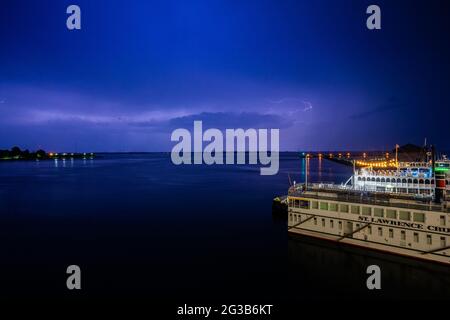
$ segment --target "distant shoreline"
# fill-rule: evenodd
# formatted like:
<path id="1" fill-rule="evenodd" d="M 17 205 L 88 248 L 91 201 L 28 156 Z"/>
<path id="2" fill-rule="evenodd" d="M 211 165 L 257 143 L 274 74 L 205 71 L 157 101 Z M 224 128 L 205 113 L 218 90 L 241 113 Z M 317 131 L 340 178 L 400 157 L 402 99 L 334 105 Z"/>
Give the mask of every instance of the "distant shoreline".
<path id="1" fill-rule="evenodd" d="M 14 147 L 10 150 L 0 150 L 0 161 L 38 161 L 43 160 L 76 159 L 92 159 L 96 157 L 95 153 L 61 153 L 47 152 L 41 149 L 34 152 L 30 152 L 29 150 L 22 150 L 18 147 Z"/>

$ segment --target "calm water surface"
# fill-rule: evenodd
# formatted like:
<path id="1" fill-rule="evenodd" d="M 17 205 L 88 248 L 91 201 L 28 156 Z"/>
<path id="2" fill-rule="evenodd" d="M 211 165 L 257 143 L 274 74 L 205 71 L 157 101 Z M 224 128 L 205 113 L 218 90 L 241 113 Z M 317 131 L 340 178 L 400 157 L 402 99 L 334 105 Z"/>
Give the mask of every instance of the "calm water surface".
<path id="1" fill-rule="evenodd" d="M 286 220 L 272 217 L 271 203 L 274 196 L 286 193 L 289 172 L 292 180 L 304 181 L 304 161 L 294 154 L 282 154 L 280 173 L 275 176 L 260 176 L 258 166 L 173 166 L 169 154 L 104 154 L 94 160 L 23 162 L 0 162 L 0 202 L 1 280 L 0 293 L 2 297 L 36 297 L 63 298 L 74 294 L 65 288 L 66 266 L 76 264 L 82 268 L 83 290 L 79 295 L 85 298 L 98 297 L 128 298 L 141 297 L 171 301 L 233 301 L 266 303 L 284 301 L 295 303 L 297 299 L 388 298 L 450 298 L 450 274 L 447 268 L 358 251 L 312 241 L 287 238 Z M 326 161 L 311 160 L 309 181 L 346 181 L 352 169 Z M 370 292 L 365 288 L 366 266 L 377 263 L 382 269 L 382 291 Z"/>

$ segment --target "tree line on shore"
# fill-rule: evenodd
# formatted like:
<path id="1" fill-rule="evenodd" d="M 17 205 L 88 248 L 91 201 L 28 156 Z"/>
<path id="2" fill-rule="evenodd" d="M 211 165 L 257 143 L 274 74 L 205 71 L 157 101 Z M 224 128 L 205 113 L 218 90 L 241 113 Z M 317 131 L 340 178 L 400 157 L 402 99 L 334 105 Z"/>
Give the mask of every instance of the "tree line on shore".
<path id="1" fill-rule="evenodd" d="M 48 158 L 47 152 L 41 149 L 40 149 L 34 152 L 31 152 L 27 149 L 22 151 L 19 147 L 15 146 L 10 150 L 0 150 L 0 159 L 43 159 Z"/>

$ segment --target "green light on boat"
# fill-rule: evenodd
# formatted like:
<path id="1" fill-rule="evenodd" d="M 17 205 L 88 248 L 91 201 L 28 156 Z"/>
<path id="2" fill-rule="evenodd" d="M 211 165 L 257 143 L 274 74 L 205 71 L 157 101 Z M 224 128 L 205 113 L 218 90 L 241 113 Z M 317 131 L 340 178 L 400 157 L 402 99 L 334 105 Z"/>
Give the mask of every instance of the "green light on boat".
<path id="1" fill-rule="evenodd" d="M 450 168 L 442 167 L 435 167 L 435 171 L 440 172 L 447 172 L 449 169 Z"/>

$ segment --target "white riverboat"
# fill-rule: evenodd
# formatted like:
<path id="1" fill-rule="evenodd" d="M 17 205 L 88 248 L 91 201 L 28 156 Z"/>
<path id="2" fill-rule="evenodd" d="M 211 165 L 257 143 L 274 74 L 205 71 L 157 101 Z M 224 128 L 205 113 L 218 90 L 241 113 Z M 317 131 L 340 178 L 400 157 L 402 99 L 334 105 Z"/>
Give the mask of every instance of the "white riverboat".
<path id="1" fill-rule="evenodd" d="M 298 234 L 400 255 L 448 264 L 450 263 L 450 161 L 445 158 L 439 161 L 398 163 L 395 169 L 389 169 L 368 167 L 356 170 L 351 178 L 345 184 L 314 183 L 296 184 L 289 188 L 287 200 L 288 206 L 288 231 L 293 234 Z"/>

